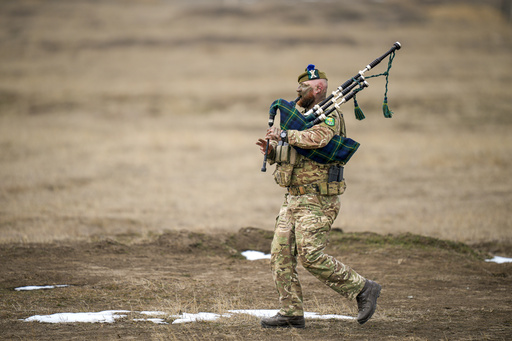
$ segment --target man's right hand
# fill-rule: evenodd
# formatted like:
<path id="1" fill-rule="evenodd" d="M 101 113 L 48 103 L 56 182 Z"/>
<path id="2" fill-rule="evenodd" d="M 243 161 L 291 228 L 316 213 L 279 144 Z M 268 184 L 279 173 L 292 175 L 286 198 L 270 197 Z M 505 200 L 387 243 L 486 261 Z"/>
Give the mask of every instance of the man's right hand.
<path id="1" fill-rule="evenodd" d="M 256 145 L 260 146 L 260 150 L 262 154 L 265 154 L 267 144 L 267 140 L 263 139 L 258 139 Z M 273 149 L 272 145 L 270 144 L 269 143 L 269 148 L 268 152 L 270 153 Z"/>

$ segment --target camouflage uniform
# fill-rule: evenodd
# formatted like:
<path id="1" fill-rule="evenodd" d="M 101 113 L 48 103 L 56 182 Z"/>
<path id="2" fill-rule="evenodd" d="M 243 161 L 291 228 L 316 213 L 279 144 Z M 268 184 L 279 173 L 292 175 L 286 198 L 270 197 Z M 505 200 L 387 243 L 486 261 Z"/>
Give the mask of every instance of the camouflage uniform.
<path id="1" fill-rule="evenodd" d="M 271 252 L 271 263 L 272 273 L 279 296 L 281 308 L 280 314 L 286 316 L 303 316 L 303 296 L 296 268 L 299 260 L 305 269 L 338 293 L 350 299 L 354 299 L 363 288 L 366 280 L 353 270 L 331 256 L 324 253 L 330 229 L 340 210 L 339 195 L 345 191 L 345 182 L 327 183 L 329 169 L 333 164 L 320 164 L 298 154 L 289 146 L 278 146 L 276 141 L 272 141 L 273 150 L 269 157 L 271 163 L 276 163 L 275 180 L 280 185 L 289 189 L 277 218 Z M 303 131 L 288 131 L 288 141 L 290 145 L 306 149 L 320 148 L 327 144 L 336 133 L 345 137 L 345 126 L 342 114 L 334 111 L 325 122 Z M 281 152 L 282 148 L 288 148 L 287 152 Z"/>

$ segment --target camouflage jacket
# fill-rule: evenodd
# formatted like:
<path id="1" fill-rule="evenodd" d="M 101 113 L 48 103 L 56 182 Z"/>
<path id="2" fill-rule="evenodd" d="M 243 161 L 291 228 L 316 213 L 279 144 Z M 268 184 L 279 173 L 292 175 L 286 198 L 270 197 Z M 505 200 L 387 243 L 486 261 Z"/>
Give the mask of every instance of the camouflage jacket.
<path id="1" fill-rule="evenodd" d="M 273 151 L 269 156 L 269 164 L 276 163 L 276 168 L 274 175 L 276 181 L 279 185 L 284 187 L 305 185 L 314 183 L 327 182 L 328 178 L 328 170 L 332 164 L 321 164 L 311 160 L 291 150 L 290 154 L 294 155 L 291 162 L 277 158 L 278 142 L 272 140 Z M 334 135 L 346 136 L 346 131 L 345 124 L 342 113 L 335 110 L 329 115 L 327 120 L 304 131 L 288 130 L 288 141 L 291 146 L 296 146 L 305 149 L 312 149 L 321 148 L 328 144 Z M 282 180 L 286 177 L 286 181 Z"/>

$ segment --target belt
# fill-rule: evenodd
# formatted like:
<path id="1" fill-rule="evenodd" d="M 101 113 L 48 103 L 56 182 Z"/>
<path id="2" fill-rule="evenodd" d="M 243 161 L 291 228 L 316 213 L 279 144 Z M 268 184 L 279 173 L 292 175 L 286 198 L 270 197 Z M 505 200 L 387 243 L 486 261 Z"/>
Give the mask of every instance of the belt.
<path id="1" fill-rule="evenodd" d="M 297 186 L 291 186 L 287 187 L 289 194 L 293 196 L 297 196 L 309 194 L 322 195 L 338 195 L 342 194 L 345 190 L 345 181 L 339 182 L 326 182 L 310 184 L 303 185 Z"/>
<path id="2" fill-rule="evenodd" d="M 308 194 L 320 194 L 320 189 L 318 185 L 319 184 L 308 184 L 310 185 L 292 186 L 288 187 L 288 193 L 291 195 L 296 196 Z"/>

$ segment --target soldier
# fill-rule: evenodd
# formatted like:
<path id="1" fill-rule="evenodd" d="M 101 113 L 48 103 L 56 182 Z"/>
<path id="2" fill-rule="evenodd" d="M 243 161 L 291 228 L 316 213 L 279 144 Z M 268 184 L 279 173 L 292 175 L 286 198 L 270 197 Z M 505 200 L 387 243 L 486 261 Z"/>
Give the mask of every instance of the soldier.
<path id="1" fill-rule="evenodd" d="M 323 122 L 303 131 L 292 130 L 284 131 L 274 127 L 267 130 L 266 138 L 270 139 L 268 160 L 270 164 L 276 163 L 274 178 L 279 185 L 288 189 L 277 219 L 271 249 L 271 270 L 279 296 L 280 310 L 276 316 L 262 319 L 260 324 L 265 328 L 288 327 L 305 328 L 302 291 L 296 268 L 299 260 L 305 269 L 335 291 L 349 299 L 356 299 L 358 307 L 357 321 L 362 324 L 368 321 L 375 311 L 381 288 L 379 284 L 364 278 L 351 268 L 331 256 L 324 253 L 331 227 L 340 209 L 340 196 L 346 188 L 343 176 L 343 163 L 338 162 L 326 164 L 317 163 L 297 153 L 292 146 L 307 149 L 323 148 L 336 135 L 346 136 L 344 119 L 341 113 L 335 110 Z M 325 73 L 316 69 L 314 65 L 309 65 L 305 72 L 299 75 L 297 92 L 300 97 L 296 104 L 306 111 L 326 98 L 328 81 Z M 264 154 L 267 144 L 266 139 L 259 139 L 257 144 Z"/>

